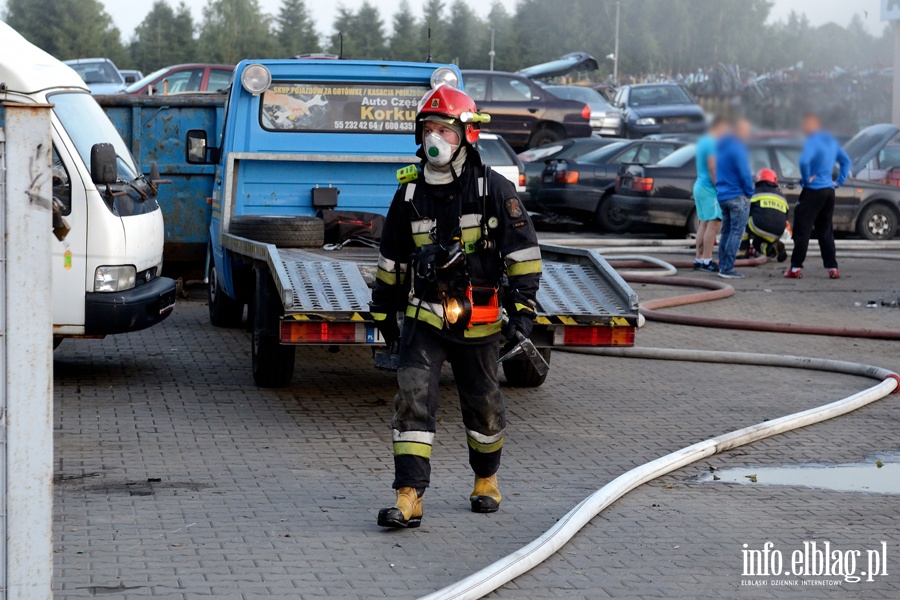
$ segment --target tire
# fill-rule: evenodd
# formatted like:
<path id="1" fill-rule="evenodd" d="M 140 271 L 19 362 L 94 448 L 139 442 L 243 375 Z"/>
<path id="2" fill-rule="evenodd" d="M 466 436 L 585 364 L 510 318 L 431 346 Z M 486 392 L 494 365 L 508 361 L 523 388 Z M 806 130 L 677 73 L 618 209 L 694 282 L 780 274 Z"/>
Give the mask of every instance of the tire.
<path id="1" fill-rule="evenodd" d="M 324 243 L 324 221 L 316 217 L 294 216 L 274 216 L 247 215 L 235 217 L 230 221 L 229 232 L 233 235 L 288 248 L 306 248 L 321 247 Z"/>
<path id="2" fill-rule="evenodd" d="M 243 304 L 227 295 L 219 284 L 217 272 L 213 261 L 210 257 L 207 276 L 208 280 L 207 290 L 209 317 L 211 324 L 216 327 L 229 328 L 240 327 L 243 314 Z"/>
<path id="3" fill-rule="evenodd" d="M 550 144 L 557 142 L 563 139 L 563 134 L 558 131 L 555 127 L 549 126 L 542 126 L 533 133 L 529 141 L 528 148 L 533 148 Z"/>
<path id="4" fill-rule="evenodd" d="M 602 229 L 608 232 L 615 233 L 623 233 L 631 229 L 633 222 L 625 216 L 621 214 L 621 210 L 613 210 L 610 200 L 610 195 L 606 194 L 599 202 L 596 212 L 596 220 Z"/>
<path id="5" fill-rule="evenodd" d="M 890 207 L 884 204 L 877 203 L 869 206 L 864 209 L 857 220 L 857 230 L 860 236 L 868 240 L 888 240 L 893 238 L 896 234 L 898 222 L 898 216 Z"/>
<path id="6" fill-rule="evenodd" d="M 281 387 L 289 385 L 293 377 L 296 347 L 291 345 L 281 345 L 279 337 L 280 323 L 283 311 L 276 287 L 266 267 L 254 268 L 253 329 L 251 335 L 251 354 L 252 376 L 257 386 L 265 388 Z"/>
<path id="7" fill-rule="evenodd" d="M 510 359 L 502 363 L 503 370 L 508 384 L 513 387 L 520 387 L 533 388 L 541 386 L 546 379 L 547 374 L 541 375 L 538 374 L 529 360 L 525 359 Z M 550 363 L 551 353 L 551 349 L 547 348 L 538 348 L 539 351 L 548 364 Z"/>
<path id="8" fill-rule="evenodd" d="M 696 209 L 693 209 L 688 217 L 686 224 L 686 230 L 689 235 L 696 235 L 698 231 L 699 227 L 699 221 Z"/>

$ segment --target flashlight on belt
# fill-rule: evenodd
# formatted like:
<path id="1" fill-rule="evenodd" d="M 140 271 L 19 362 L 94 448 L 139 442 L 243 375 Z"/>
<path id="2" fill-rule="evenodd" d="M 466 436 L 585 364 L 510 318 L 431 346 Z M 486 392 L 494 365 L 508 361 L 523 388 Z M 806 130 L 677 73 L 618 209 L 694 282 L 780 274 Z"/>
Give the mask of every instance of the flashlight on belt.
<path id="1" fill-rule="evenodd" d="M 450 328 L 462 330 L 478 325 L 496 323 L 500 316 L 498 288 L 467 286 L 466 290 L 464 295 L 447 297 L 443 302 L 443 306 L 445 318 Z"/>

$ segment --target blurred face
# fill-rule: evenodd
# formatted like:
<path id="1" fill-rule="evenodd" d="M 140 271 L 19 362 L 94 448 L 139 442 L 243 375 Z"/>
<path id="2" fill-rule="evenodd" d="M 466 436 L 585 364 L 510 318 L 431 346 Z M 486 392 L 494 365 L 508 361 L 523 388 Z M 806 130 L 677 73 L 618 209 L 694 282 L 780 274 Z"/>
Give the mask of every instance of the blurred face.
<path id="1" fill-rule="evenodd" d="M 806 116 L 803 120 L 802 126 L 804 133 L 808 135 L 813 133 L 819 130 L 821 126 L 820 120 L 814 116 Z"/>
<path id="2" fill-rule="evenodd" d="M 717 138 L 723 136 L 727 132 L 728 128 L 727 123 L 720 121 L 713 125 L 710 130 L 710 135 Z"/>
<path id="3" fill-rule="evenodd" d="M 460 138 L 457 132 L 453 129 L 443 124 L 430 121 L 425 121 L 423 129 L 424 136 L 427 136 L 431 133 L 435 133 L 441 137 L 456 149 L 460 142 Z"/>
<path id="4" fill-rule="evenodd" d="M 743 140 L 747 140 L 750 136 L 752 127 L 749 121 L 745 119 L 740 119 L 735 125 L 734 130 L 737 137 Z"/>

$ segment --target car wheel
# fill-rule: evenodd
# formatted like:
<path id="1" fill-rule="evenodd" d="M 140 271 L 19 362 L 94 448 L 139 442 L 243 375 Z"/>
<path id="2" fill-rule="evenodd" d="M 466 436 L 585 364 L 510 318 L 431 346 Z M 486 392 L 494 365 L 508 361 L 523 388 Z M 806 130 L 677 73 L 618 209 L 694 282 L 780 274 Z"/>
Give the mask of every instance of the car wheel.
<path id="1" fill-rule="evenodd" d="M 614 233 L 623 233 L 629 230 L 632 226 L 632 222 L 623 212 L 620 208 L 614 207 L 610 200 L 610 196 L 606 195 L 600 201 L 596 213 L 596 221 L 603 230 Z"/>
<path id="2" fill-rule="evenodd" d="M 699 219 L 696 210 L 692 210 L 687 220 L 686 225 L 687 233 L 690 235 L 696 235 L 698 231 L 699 227 Z"/>
<path id="3" fill-rule="evenodd" d="M 898 219 L 897 215 L 889 206 L 882 204 L 873 204 L 863 210 L 857 222 L 857 229 L 860 236 L 869 240 L 885 240 L 892 239 L 897 231 Z"/>
<path id="4" fill-rule="evenodd" d="M 533 133 L 529 142 L 529 148 L 533 148 L 547 145 L 562 140 L 563 136 L 556 128 L 549 126 L 543 126 Z"/>
<path id="5" fill-rule="evenodd" d="M 211 256 L 209 260 L 207 295 L 209 318 L 212 325 L 217 327 L 228 328 L 240 327 L 243 315 L 243 303 L 229 297 L 224 291 L 219 283 L 217 270 Z"/>

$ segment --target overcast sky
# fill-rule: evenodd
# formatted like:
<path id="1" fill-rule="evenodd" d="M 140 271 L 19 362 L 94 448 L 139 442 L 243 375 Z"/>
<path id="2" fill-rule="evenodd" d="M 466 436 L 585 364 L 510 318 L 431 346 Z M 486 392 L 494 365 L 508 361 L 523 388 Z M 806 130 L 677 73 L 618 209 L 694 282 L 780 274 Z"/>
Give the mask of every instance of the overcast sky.
<path id="1" fill-rule="evenodd" d="M 880 33 L 884 24 L 880 21 L 880 0 L 775 0 L 771 16 L 775 19 L 783 19 L 793 10 L 807 15 L 813 25 L 819 25 L 831 20 L 844 26 L 849 22 L 853 14 L 867 12 L 866 24 L 871 32 Z M 142 21 L 152 6 L 154 0 L 101 0 L 122 32 L 125 40 L 129 40 L 135 27 Z M 331 26 L 338 6 L 342 5 L 355 10 L 364 0 L 311 0 L 306 3 L 317 22 L 320 33 L 326 34 L 331 32 Z M 385 22 L 389 27 L 390 19 L 401 0 L 370 0 L 378 7 L 384 10 Z M 185 0 L 198 22 L 202 15 L 202 8 L 208 0 Z M 258 0 L 264 10 L 272 14 L 277 13 L 282 0 Z M 475 10 L 484 10 L 492 3 L 488 0 L 466 0 Z M 500 0 L 512 13 L 517 0 Z M 167 0 L 173 6 L 178 5 L 178 0 Z M 628 0 L 623 0 L 623 10 L 627 10 Z M 412 1 L 411 5 L 418 8 L 419 3 Z"/>

